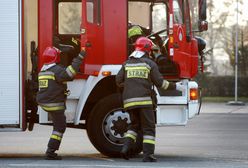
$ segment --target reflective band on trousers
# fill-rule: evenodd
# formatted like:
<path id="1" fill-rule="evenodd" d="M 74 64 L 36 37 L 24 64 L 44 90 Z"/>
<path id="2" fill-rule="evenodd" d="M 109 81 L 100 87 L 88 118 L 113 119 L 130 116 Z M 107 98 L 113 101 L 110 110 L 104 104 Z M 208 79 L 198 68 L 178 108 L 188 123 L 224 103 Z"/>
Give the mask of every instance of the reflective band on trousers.
<path id="1" fill-rule="evenodd" d="M 136 138 L 138 134 L 134 131 L 133 130 L 129 130 L 128 129 L 127 134 L 131 134 L 135 136 Z"/>
<path id="2" fill-rule="evenodd" d="M 136 137 L 134 135 L 130 134 L 126 134 L 125 137 L 128 137 L 134 140 L 135 141 L 136 141 Z"/>
<path id="3" fill-rule="evenodd" d="M 63 110 L 66 108 L 63 106 L 55 106 L 53 107 L 41 106 L 42 109 L 46 111 L 54 111 Z"/>
<path id="4" fill-rule="evenodd" d="M 155 137 L 150 135 L 144 135 L 143 138 L 143 143 L 154 144 L 155 144 Z"/>
<path id="5" fill-rule="evenodd" d="M 61 141 L 62 137 L 61 137 L 57 135 L 51 135 L 51 137 L 49 138 L 54 139 L 60 141 Z"/>
<path id="6" fill-rule="evenodd" d="M 43 110 L 50 112 L 51 111 L 64 110 L 65 108 L 65 104 L 62 102 L 58 103 L 44 103 L 40 104 L 42 103 L 39 104 Z"/>
<path id="7" fill-rule="evenodd" d="M 126 103 L 124 104 L 124 108 L 127 108 L 133 106 L 137 106 L 141 105 L 139 106 L 144 105 L 152 105 L 153 104 L 151 100 L 147 101 L 143 101 L 135 102 Z"/>
<path id="8" fill-rule="evenodd" d="M 52 135 L 56 135 L 60 137 L 63 137 L 63 133 L 57 131 L 53 131 L 52 134 Z"/>
<path id="9" fill-rule="evenodd" d="M 155 140 L 144 139 L 143 142 L 143 143 L 154 144 L 155 144 Z"/>
<path id="10" fill-rule="evenodd" d="M 152 100 L 151 97 L 135 97 L 137 98 L 132 98 L 126 99 L 124 100 L 124 104 L 132 102 L 146 101 L 148 101 Z"/>
<path id="11" fill-rule="evenodd" d="M 126 134 L 125 133 L 125 137 L 128 137 L 134 140 L 135 141 L 136 141 L 137 133 L 131 130 L 128 130 Z"/>

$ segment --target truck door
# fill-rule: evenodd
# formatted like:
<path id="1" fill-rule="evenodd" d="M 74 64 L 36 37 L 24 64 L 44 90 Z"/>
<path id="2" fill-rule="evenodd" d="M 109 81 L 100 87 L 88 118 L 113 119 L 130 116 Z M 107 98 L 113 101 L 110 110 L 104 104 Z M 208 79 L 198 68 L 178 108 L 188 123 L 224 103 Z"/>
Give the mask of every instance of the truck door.
<path id="1" fill-rule="evenodd" d="M 81 33 L 81 40 L 82 48 L 86 48 L 85 49 L 87 53 L 87 56 L 84 61 L 85 65 L 84 66 L 84 73 L 86 74 L 93 75 L 97 75 L 100 69 L 103 62 L 103 56 L 100 55 L 102 55 L 104 51 L 103 38 L 103 29 L 101 21 L 101 0 L 82 0 L 82 12 Z"/>
<path id="2" fill-rule="evenodd" d="M 187 0 L 173 0 L 173 5 L 174 23 L 173 28 L 174 46 L 173 44 L 174 49 L 174 53 L 173 60 L 177 62 L 179 64 L 180 70 L 180 77 L 184 78 L 188 78 L 191 77 L 191 37 L 192 37 L 191 33 L 191 29 L 188 6 Z"/>
<path id="3" fill-rule="evenodd" d="M 0 3 L 0 50 L 1 51 L 0 56 L 1 61 L 0 70 L 0 128 L 10 127 L 17 128 L 22 128 L 22 110 L 23 112 L 22 97 L 23 97 L 22 92 L 23 81 L 22 66 L 23 60 L 21 55 L 22 51 L 22 35 L 21 37 L 22 24 L 21 20 L 22 16 L 20 13 L 22 5 L 20 1 L 18 0 L 5 1 L 1 0 Z"/>

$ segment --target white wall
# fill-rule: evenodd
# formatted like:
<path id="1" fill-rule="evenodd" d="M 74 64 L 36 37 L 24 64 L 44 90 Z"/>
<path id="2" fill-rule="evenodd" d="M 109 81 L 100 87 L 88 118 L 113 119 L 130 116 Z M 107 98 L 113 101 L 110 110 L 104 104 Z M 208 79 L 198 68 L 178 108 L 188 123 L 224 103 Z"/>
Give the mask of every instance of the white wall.
<path id="1" fill-rule="evenodd" d="M 30 72 L 31 70 L 30 50 L 30 47 L 31 41 L 35 41 L 37 47 L 38 37 L 38 0 L 24 0 L 24 27 L 25 33 L 24 38 L 25 36 L 25 55 L 27 59 L 27 71 Z"/>

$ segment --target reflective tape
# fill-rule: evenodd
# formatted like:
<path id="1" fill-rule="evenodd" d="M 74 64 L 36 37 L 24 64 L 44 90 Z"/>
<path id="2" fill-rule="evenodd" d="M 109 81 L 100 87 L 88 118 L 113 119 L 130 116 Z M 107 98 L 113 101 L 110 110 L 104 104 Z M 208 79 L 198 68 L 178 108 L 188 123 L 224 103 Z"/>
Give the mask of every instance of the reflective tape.
<path id="1" fill-rule="evenodd" d="M 43 106 L 49 107 L 58 106 L 64 106 L 65 103 L 64 102 L 60 102 L 58 103 L 41 103 L 38 105 Z"/>
<path id="2" fill-rule="evenodd" d="M 53 130 L 52 135 L 56 135 L 60 137 L 64 136 L 63 135 L 63 133 L 57 131 L 54 131 Z"/>
<path id="3" fill-rule="evenodd" d="M 144 139 L 143 142 L 144 143 L 152 144 L 155 145 L 155 141 L 153 140 L 148 139 Z"/>
<path id="4" fill-rule="evenodd" d="M 54 72 L 48 71 L 42 71 L 39 73 L 39 77 L 41 75 L 53 75 L 54 77 Z"/>
<path id="5" fill-rule="evenodd" d="M 124 136 L 127 137 L 128 137 L 134 140 L 135 142 L 136 140 L 136 136 L 135 136 L 131 134 L 128 134 L 128 133 Z"/>
<path id="6" fill-rule="evenodd" d="M 138 102 L 132 102 L 124 104 L 124 108 L 127 108 L 133 106 L 138 106 L 141 105 L 139 106 L 144 105 L 151 105 L 154 103 L 151 101 L 140 101 Z"/>
<path id="7" fill-rule="evenodd" d="M 155 144 L 155 137 L 150 135 L 144 135 L 143 138 L 143 143 L 154 144 Z"/>
<path id="8" fill-rule="evenodd" d="M 68 67 L 67 69 L 66 67 L 66 71 L 69 77 L 70 76 L 72 79 L 74 76 Z"/>
<path id="9" fill-rule="evenodd" d="M 129 130 L 126 132 L 129 134 L 133 134 L 131 135 L 137 136 L 137 133 L 135 131 Z"/>
<path id="10" fill-rule="evenodd" d="M 53 75 L 39 75 L 38 79 L 41 80 L 46 79 L 50 79 L 55 80 L 55 76 Z"/>
<path id="11" fill-rule="evenodd" d="M 51 135 L 51 137 L 49 138 L 54 139 L 60 141 L 62 140 L 62 137 L 55 135 Z"/>
<path id="12" fill-rule="evenodd" d="M 133 102 L 144 101 L 148 101 L 152 100 L 151 97 L 139 97 L 135 98 L 132 98 L 124 100 L 124 105 L 126 103 Z"/>
<path id="13" fill-rule="evenodd" d="M 148 67 L 146 68 L 151 69 L 150 65 L 146 63 L 131 63 L 133 64 L 128 63 L 124 65 L 126 66 L 124 67 Z"/>
<path id="14" fill-rule="evenodd" d="M 155 137 L 150 135 L 145 135 L 144 134 L 143 139 L 155 140 Z"/>
<path id="15" fill-rule="evenodd" d="M 41 106 L 43 110 L 48 111 L 48 112 L 53 111 L 64 110 L 65 109 L 64 105 L 62 108 L 62 106 L 54 107 L 47 107 Z"/>
<path id="16" fill-rule="evenodd" d="M 71 65 L 67 67 L 66 70 L 67 73 L 71 78 L 75 76 L 76 74 L 76 72 L 72 66 Z"/>
<path id="17" fill-rule="evenodd" d="M 167 80 L 163 80 L 163 83 L 161 88 L 165 89 L 166 90 L 169 86 L 169 82 Z"/>
<path id="18" fill-rule="evenodd" d="M 137 66 L 133 67 L 125 67 L 125 70 L 144 70 L 150 72 L 150 69 L 148 67 L 142 66 Z"/>

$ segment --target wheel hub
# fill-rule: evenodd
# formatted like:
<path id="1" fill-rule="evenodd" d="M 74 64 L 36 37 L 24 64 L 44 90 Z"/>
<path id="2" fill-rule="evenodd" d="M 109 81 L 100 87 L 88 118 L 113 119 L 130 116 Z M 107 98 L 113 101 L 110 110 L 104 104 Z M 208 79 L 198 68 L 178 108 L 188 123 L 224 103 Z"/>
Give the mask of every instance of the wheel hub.
<path id="1" fill-rule="evenodd" d="M 110 142 L 115 144 L 119 145 L 123 144 L 124 140 L 124 135 L 127 130 L 128 125 L 131 123 L 129 115 L 127 112 L 120 110 L 116 110 L 107 114 L 105 119 L 103 123 L 103 130 L 104 134 Z"/>
<path id="2" fill-rule="evenodd" d="M 127 131 L 128 123 L 127 124 L 128 119 L 126 118 L 122 119 L 121 117 L 118 117 L 117 121 L 115 120 L 112 121 L 113 125 L 111 128 L 111 130 L 112 130 L 116 131 L 113 133 L 116 135 L 120 134 L 123 138 L 125 132 Z"/>

